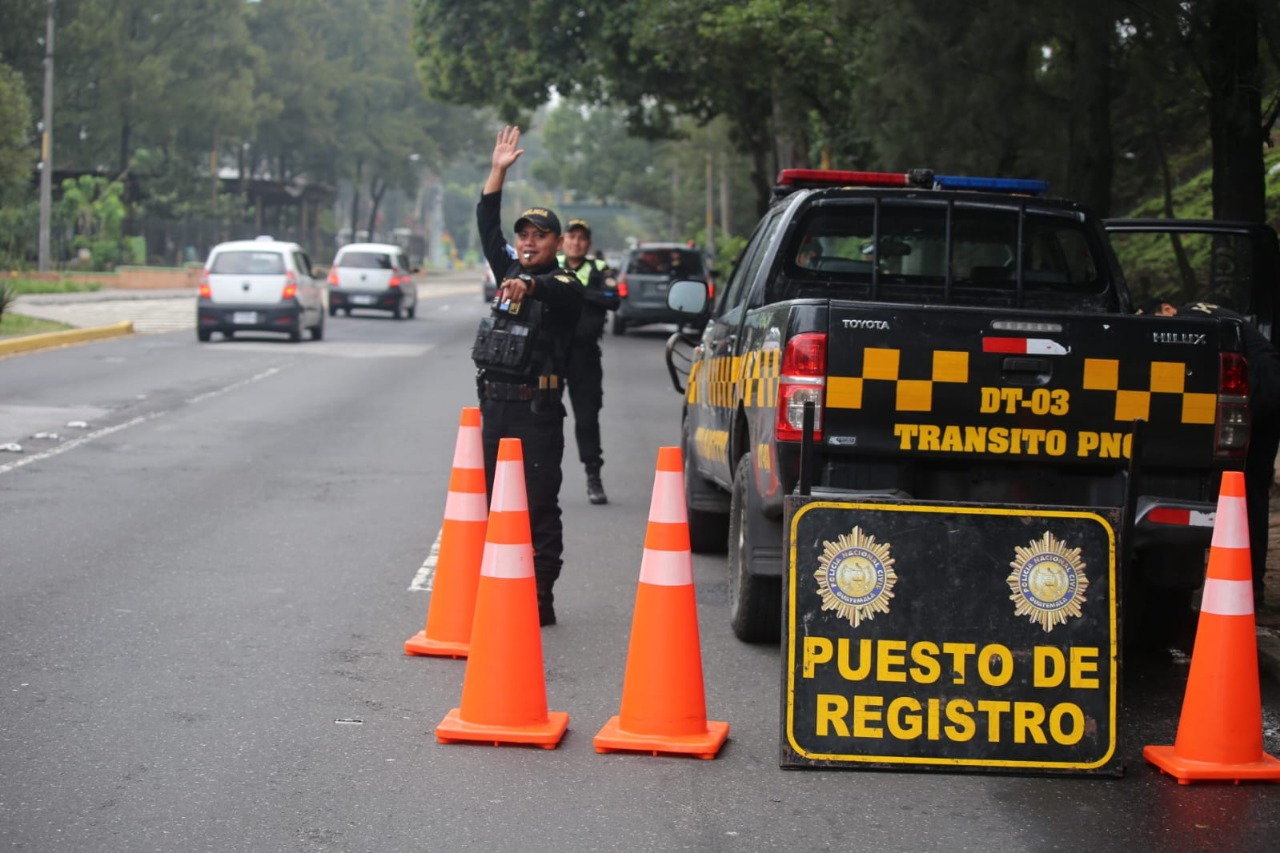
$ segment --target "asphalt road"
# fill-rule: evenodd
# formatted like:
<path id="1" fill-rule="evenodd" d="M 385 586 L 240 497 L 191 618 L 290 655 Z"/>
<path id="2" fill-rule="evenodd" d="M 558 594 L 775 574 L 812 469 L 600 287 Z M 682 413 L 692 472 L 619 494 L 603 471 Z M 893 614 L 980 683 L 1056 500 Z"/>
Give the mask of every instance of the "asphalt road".
<path id="1" fill-rule="evenodd" d="M 267 337 L 199 345 L 190 330 L 135 336 L 0 359 L 0 444 L 22 442 L 22 454 L 0 454 L 0 685 L 0 840 L 12 849 L 74 851 L 726 850 L 833 849 L 992 850 L 1273 849 L 1280 826 L 1280 785 L 1180 786 L 1142 762 L 1142 745 L 1173 741 L 1186 663 L 1126 663 L 1120 749 L 1128 772 L 1120 779 L 779 769 L 780 650 L 737 643 L 726 624 L 723 558 L 694 558 L 708 714 L 731 725 L 728 742 L 716 760 L 596 754 L 590 739 L 617 709 L 658 446 L 678 442 L 679 401 L 664 375 L 662 330 L 605 338 L 607 507 L 589 506 L 570 438 L 565 477 L 566 568 L 556 596 L 559 624 L 542 632 L 549 708 L 570 713 L 570 730 L 557 750 L 437 744 L 432 730 L 459 700 L 465 661 L 405 657 L 402 642 L 422 627 L 430 593 L 412 590 L 440 529 L 460 408 L 475 404 L 468 347 L 484 305 L 463 279 L 458 288 L 429 291 L 416 320 L 399 322 L 377 315 L 330 318 L 325 341 L 294 344 Z M 1280 755 L 1280 696 L 1263 680 L 1265 748 Z"/>

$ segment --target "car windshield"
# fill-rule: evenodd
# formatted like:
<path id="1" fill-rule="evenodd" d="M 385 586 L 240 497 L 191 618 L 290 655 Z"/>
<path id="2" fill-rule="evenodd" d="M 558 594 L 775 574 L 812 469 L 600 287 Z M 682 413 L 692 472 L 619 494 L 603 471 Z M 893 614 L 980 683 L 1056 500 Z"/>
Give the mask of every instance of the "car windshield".
<path id="1" fill-rule="evenodd" d="M 285 273 L 285 264 L 283 256 L 279 252 L 260 251 L 225 251 L 216 255 L 209 271 L 214 274 L 265 275 L 281 275 Z"/>
<path id="2" fill-rule="evenodd" d="M 388 254 L 375 252 L 364 252 L 357 251 L 344 253 L 337 264 L 342 267 L 354 268 L 387 270 L 392 269 L 392 259 Z"/>
<path id="3" fill-rule="evenodd" d="M 948 260 L 953 283 L 966 285 L 1012 288 L 1018 268 L 1018 246 L 1022 245 L 1022 272 L 1025 286 L 1089 292 L 1099 286 L 1099 262 L 1093 240 L 1075 217 L 1028 209 L 1020 230 L 1018 208 L 972 204 L 895 204 L 887 200 L 879 205 L 878 245 L 876 239 L 876 206 L 871 202 L 822 206 L 812 211 L 797 231 L 789 253 L 794 271 L 830 279 L 867 280 L 878 262 L 881 279 L 906 284 L 938 283 L 946 278 Z"/>
<path id="4" fill-rule="evenodd" d="M 682 275 L 702 275 L 704 271 L 701 255 L 695 251 L 680 249 L 655 249 L 640 249 L 632 253 L 625 272 L 632 274 L 641 274 L 662 275 L 677 278 Z"/>

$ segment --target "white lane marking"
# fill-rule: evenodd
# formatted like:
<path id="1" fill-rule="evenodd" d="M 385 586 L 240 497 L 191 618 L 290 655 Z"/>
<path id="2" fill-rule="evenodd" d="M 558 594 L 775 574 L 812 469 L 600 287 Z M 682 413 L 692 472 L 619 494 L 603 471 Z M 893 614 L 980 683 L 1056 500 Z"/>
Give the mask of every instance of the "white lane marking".
<path id="1" fill-rule="evenodd" d="M 0 476 L 29 464 L 51 458 L 100 438 L 167 415 L 172 410 L 163 410 L 145 415 L 141 415 L 123 423 L 100 429 L 47 450 L 0 466 Z M 185 404 L 196 404 L 274 375 L 285 368 L 274 367 L 247 379 L 236 382 L 219 389 L 187 399 Z"/>
<path id="2" fill-rule="evenodd" d="M 408 591 L 432 591 L 434 575 L 439 549 L 441 532 L 437 536 L 426 559 L 418 570 L 409 587 Z"/>
<path id="3" fill-rule="evenodd" d="M 0 474 L 4 474 L 29 464 L 56 456 L 101 437 L 120 431 L 156 418 L 164 416 L 168 412 L 162 411 L 147 415 L 136 417 L 129 421 L 109 427 L 104 428 L 67 442 L 49 450 L 0 466 Z"/>

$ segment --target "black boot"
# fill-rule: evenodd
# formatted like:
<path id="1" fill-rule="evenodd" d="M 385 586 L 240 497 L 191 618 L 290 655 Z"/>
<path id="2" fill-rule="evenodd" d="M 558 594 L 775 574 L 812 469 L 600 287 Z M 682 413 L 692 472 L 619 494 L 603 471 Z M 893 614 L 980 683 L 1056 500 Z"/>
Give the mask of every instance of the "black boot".
<path id="1" fill-rule="evenodd" d="M 598 466 L 587 467 L 587 495 L 590 503 L 594 505 L 600 505 L 607 504 L 608 500 L 601 481 L 600 470 Z"/>
<path id="2" fill-rule="evenodd" d="M 553 605 L 554 596 L 550 585 L 539 583 L 537 587 L 537 596 L 539 619 L 540 626 L 544 627 L 556 624 L 556 617 Z"/>

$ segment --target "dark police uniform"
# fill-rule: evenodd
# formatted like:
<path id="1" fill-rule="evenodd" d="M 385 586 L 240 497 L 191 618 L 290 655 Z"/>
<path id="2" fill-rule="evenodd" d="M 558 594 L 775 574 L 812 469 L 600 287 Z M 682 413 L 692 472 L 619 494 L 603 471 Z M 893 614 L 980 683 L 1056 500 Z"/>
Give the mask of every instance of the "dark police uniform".
<path id="1" fill-rule="evenodd" d="M 558 498 L 562 479 L 561 467 L 564 447 L 563 423 L 566 413 L 560 398 L 571 342 L 581 308 L 583 288 L 577 279 L 554 263 L 542 268 L 524 270 L 508 253 L 500 225 L 501 191 L 482 195 L 477 208 L 477 222 L 484 254 L 499 281 L 528 273 L 536 284 L 529 300 L 537 301 L 542 312 L 533 362 L 524 374 L 481 368 L 476 379 L 480 402 L 487 489 L 491 497 L 500 438 L 521 439 L 540 613 L 544 625 L 554 623 L 551 588 L 562 570 L 563 528 Z M 560 228 L 553 214 L 544 211 L 547 216 Z"/>
<path id="2" fill-rule="evenodd" d="M 592 503 L 601 504 L 608 502 L 599 478 L 603 462 L 599 415 L 603 405 L 603 378 L 601 341 L 609 310 L 617 309 L 620 299 L 605 262 L 586 257 L 577 270 L 570 270 L 582 284 L 584 301 L 573 339 L 567 374 L 568 391 L 574 415 L 576 440 L 580 462 L 585 466 L 588 482 L 588 496 Z"/>
<path id="3" fill-rule="evenodd" d="M 1244 468 L 1246 497 L 1255 602 L 1261 605 L 1266 562 L 1271 488 L 1275 474 L 1275 459 L 1280 446 L 1280 354 L 1260 330 L 1238 312 L 1209 303 L 1194 303 L 1180 308 L 1179 313 L 1202 313 L 1215 317 L 1239 320 L 1243 328 L 1245 355 L 1249 370 L 1251 423 L 1250 439 Z"/>

